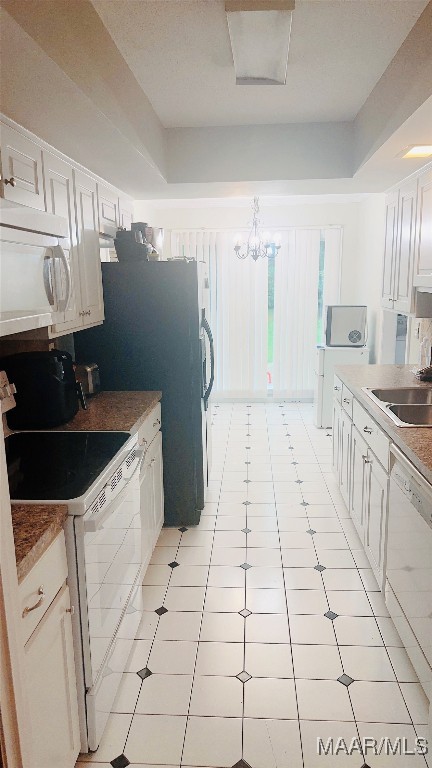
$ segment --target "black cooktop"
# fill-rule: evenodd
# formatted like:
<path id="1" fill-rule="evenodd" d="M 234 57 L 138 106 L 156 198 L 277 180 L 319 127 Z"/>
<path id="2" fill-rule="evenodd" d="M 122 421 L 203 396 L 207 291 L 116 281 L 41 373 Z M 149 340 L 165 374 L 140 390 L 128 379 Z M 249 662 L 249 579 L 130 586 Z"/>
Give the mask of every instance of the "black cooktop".
<path id="1" fill-rule="evenodd" d="M 11 499 L 32 500 L 68 500 L 80 497 L 92 484 L 110 461 L 130 437 L 129 433 L 117 432 L 24 432 L 11 434 L 5 441 L 7 465 Z"/>

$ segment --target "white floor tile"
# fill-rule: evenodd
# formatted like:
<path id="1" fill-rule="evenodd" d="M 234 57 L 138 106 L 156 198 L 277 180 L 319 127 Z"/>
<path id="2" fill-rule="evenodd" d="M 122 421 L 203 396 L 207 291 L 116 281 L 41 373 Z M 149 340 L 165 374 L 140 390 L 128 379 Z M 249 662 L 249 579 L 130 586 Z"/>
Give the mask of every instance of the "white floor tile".
<path id="1" fill-rule="evenodd" d="M 158 764 L 170 764 L 179 765 L 181 757 L 186 723 L 186 717 L 182 716 L 150 715 L 134 715 L 129 735 L 126 743 L 125 754 L 131 764 L 144 761 Z"/>
<path id="2" fill-rule="evenodd" d="M 290 641 L 287 616 L 282 614 L 253 614 L 246 619 L 246 642 L 269 643 L 289 643 Z"/>
<path id="3" fill-rule="evenodd" d="M 289 614 L 308 614 L 322 616 L 328 609 L 327 599 L 324 590 L 293 590 L 287 589 L 286 594 Z"/>
<path id="4" fill-rule="evenodd" d="M 195 675 L 190 706 L 190 715 L 201 716 L 232 717 L 242 717 L 243 707 L 243 685 L 236 677 L 208 676 Z M 238 673 L 242 670 L 238 668 Z"/>
<path id="5" fill-rule="evenodd" d="M 341 646 L 340 649 L 344 671 L 347 674 L 355 680 L 374 681 L 384 681 L 395 682 L 395 676 L 385 648 L 381 647 Z"/>
<path id="6" fill-rule="evenodd" d="M 208 613 L 204 612 L 203 617 L 200 641 L 235 642 L 243 642 L 244 638 L 244 620 L 239 614 Z"/>
<path id="7" fill-rule="evenodd" d="M 149 611 L 153 611 L 163 605 L 166 592 L 167 591 L 165 586 L 143 586 L 142 589 L 143 602 L 143 606 L 144 610 Z"/>
<path id="8" fill-rule="evenodd" d="M 152 673 L 158 673 L 166 675 L 189 675 L 193 674 L 197 649 L 197 642 L 181 641 L 154 641 L 148 662 L 137 669 L 148 666 Z"/>
<path id="9" fill-rule="evenodd" d="M 244 588 L 208 587 L 206 593 L 206 597 L 204 605 L 204 611 L 209 612 L 237 613 L 245 607 L 245 595 Z"/>
<path id="10" fill-rule="evenodd" d="M 324 616 L 310 615 L 290 615 L 290 630 L 292 642 L 298 644 L 327 645 L 336 645 L 336 641 L 333 626 L 333 622 Z"/>
<path id="11" fill-rule="evenodd" d="M 392 723 L 411 723 L 411 719 L 398 685 L 396 682 L 374 682 L 356 681 L 350 685 L 349 689 L 355 715 L 357 721 L 365 722 Z"/>
<path id="12" fill-rule="evenodd" d="M 242 643 L 216 642 L 201 642 L 199 645 L 196 666 L 196 675 L 213 675 L 229 677 L 235 676 L 242 671 L 244 663 L 244 652 Z"/>
<path id="13" fill-rule="evenodd" d="M 371 617 L 361 617 L 339 616 L 334 623 L 337 638 L 339 645 L 380 646 L 384 645 L 375 619 Z"/>
<path id="14" fill-rule="evenodd" d="M 283 589 L 264 589 L 248 588 L 246 591 L 246 607 L 254 613 L 261 613 L 265 614 L 272 613 L 279 613 L 286 614 L 287 610 L 286 597 Z"/>
<path id="15" fill-rule="evenodd" d="M 291 646 L 288 644 L 273 644 L 270 646 L 266 643 L 253 643 L 246 643 L 245 661 L 244 665 L 245 669 L 252 677 L 281 678 L 293 678 L 293 670 L 291 652 Z"/>
<path id="16" fill-rule="evenodd" d="M 242 560 L 237 565 L 233 566 L 215 565 L 210 566 L 208 578 L 208 586 L 213 587 L 235 587 L 239 588 L 244 587 L 245 581 L 245 573 L 244 569 L 240 567 Z"/>
<path id="17" fill-rule="evenodd" d="M 363 762 L 357 751 L 350 757 L 342 748 L 336 755 L 335 750 L 339 739 L 344 739 L 345 744 L 349 747 L 354 739 L 358 738 L 355 722 L 321 721 L 300 720 L 304 760 L 304 765 L 308 768 L 360 768 Z M 330 739 L 335 747 L 332 751 Z M 329 744 L 328 754 L 324 751 Z M 321 748 L 318 743 L 322 744 Z"/>
<path id="18" fill-rule="evenodd" d="M 123 753 L 124 746 L 132 719 L 132 715 L 112 713 L 109 717 L 101 742 L 97 751 L 86 755 L 80 755 L 80 761 L 84 762 L 109 763 L 113 758 Z"/>
<path id="19" fill-rule="evenodd" d="M 244 722 L 244 734 L 243 755 L 245 760 L 254 768 L 299 768 L 303 768 L 303 764 L 298 721 L 294 720 L 282 720 L 250 719 L 246 718 Z"/>
<path id="20" fill-rule="evenodd" d="M 401 683 L 401 690 L 413 722 L 415 724 L 427 725 L 429 721 L 429 702 L 420 683 Z"/>
<path id="21" fill-rule="evenodd" d="M 322 573 L 325 589 L 328 591 L 337 590 L 348 591 L 353 590 L 353 591 L 362 589 L 362 582 L 357 570 L 354 568 L 328 568 Z"/>
<path id="22" fill-rule="evenodd" d="M 169 587 L 206 587 L 207 581 L 209 566 L 205 565 L 200 566 L 196 565 L 181 565 L 181 566 L 173 569 Z"/>
<path id="23" fill-rule="evenodd" d="M 302 645 L 293 643 L 292 647 L 294 663 L 294 671 L 296 678 L 336 680 L 343 672 L 342 666 L 338 650 L 335 645 Z"/>
<path id="24" fill-rule="evenodd" d="M 309 720 L 323 720 L 325 716 L 328 720 L 347 721 L 351 721 L 354 719 L 347 689 L 346 687 L 337 681 L 331 680 L 314 680 L 296 679 L 296 685 L 299 714 L 300 719 Z"/>
<path id="25" fill-rule="evenodd" d="M 192 675 L 177 675 L 173 685 L 173 679 L 171 674 L 153 674 L 143 680 L 136 707 L 136 714 L 163 715 L 187 715 L 188 711 L 192 682 Z"/>
<path id="26" fill-rule="evenodd" d="M 248 589 L 253 588 L 270 588 L 283 589 L 284 587 L 283 573 L 281 568 L 254 566 L 246 571 L 246 585 Z"/>
<path id="27" fill-rule="evenodd" d="M 184 766 L 199 766 L 203 768 L 217 768 L 221 766 L 232 766 L 241 759 L 242 749 L 242 723 L 241 718 L 190 717 L 187 724 L 185 743 L 182 761 Z"/>
<path id="28" fill-rule="evenodd" d="M 197 641 L 199 636 L 202 614 L 198 612 L 169 612 L 161 616 L 156 635 L 156 640 L 176 640 Z"/>
<path id="29" fill-rule="evenodd" d="M 317 549 L 317 554 L 319 562 L 327 568 L 330 569 L 355 569 L 356 565 L 351 553 L 347 550 L 338 549 L 334 550 L 329 549 L 325 550 Z M 313 528 L 317 529 L 316 522 L 314 519 L 311 523 Z M 363 590 L 363 584 L 359 578 L 359 589 Z"/>
<path id="30" fill-rule="evenodd" d="M 292 719 L 297 717 L 297 708 L 294 681 L 290 679 L 262 678 L 253 678 L 244 684 L 244 717 L 259 718 Z"/>
<path id="31" fill-rule="evenodd" d="M 262 567 L 281 567 L 281 553 L 280 548 L 269 549 L 264 547 L 249 548 L 248 545 L 247 552 L 247 562 L 253 566 Z"/>
<path id="32" fill-rule="evenodd" d="M 142 680 L 136 673 L 129 673 L 123 675 L 113 706 L 111 711 L 117 713 L 133 714 L 134 712 L 140 689 Z"/>
<path id="33" fill-rule="evenodd" d="M 172 561 L 178 562 L 182 566 L 208 566 L 210 559 L 212 548 L 210 547 L 200 547 L 182 547 L 180 551 L 176 556 L 172 558 Z"/>
<path id="34" fill-rule="evenodd" d="M 425 762 L 422 756 L 416 755 L 411 755 L 407 756 L 403 754 L 397 753 L 398 739 L 406 739 L 407 749 L 414 750 L 416 735 L 414 729 L 411 725 L 396 725 L 385 723 L 365 723 L 359 722 L 358 727 L 361 740 L 370 739 L 365 748 L 366 753 L 365 758 L 368 765 L 372 768 L 425 768 Z M 374 739 L 379 744 L 383 738 L 388 740 L 395 747 L 395 754 L 389 751 L 387 755 L 384 748 L 378 755 L 378 747 L 374 747 L 373 743 Z"/>
<path id="35" fill-rule="evenodd" d="M 319 563 L 314 549 L 308 548 L 310 549 L 282 549 L 282 561 L 284 568 L 313 568 Z"/>
<path id="36" fill-rule="evenodd" d="M 328 598 L 331 610 L 341 616 L 372 616 L 372 610 L 365 591 L 345 591 L 337 590 L 328 593 Z"/>
<path id="37" fill-rule="evenodd" d="M 302 568 L 283 568 L 285 586 L 287 590 L 315 590 L 324 589 L 321 573 L 313 568 L 308 569 Z"/>

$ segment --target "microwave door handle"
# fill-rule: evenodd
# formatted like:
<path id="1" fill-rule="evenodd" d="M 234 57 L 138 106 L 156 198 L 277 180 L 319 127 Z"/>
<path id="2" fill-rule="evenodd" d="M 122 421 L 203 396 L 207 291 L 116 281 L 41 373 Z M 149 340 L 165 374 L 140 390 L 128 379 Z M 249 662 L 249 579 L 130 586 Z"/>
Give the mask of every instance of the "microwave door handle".
<path id="1" fill-rule="evenodd" d="M 49 303 L 53 309 L 55 305 L 55 300 L 52 285 L 51 263 L 52 261 L 52 253 L 51 249 L 48 249 L 45 255 L 43 263 L 43 274 L 44 286 L 47 298 Z"/>
<path id="2" fill-rule="evenodd" d="M 56 244 L 53 249 L 53 258 L 59 258 L 63 266 L 64 270 L 66 284 L 65 291 L 65 295 L 64 299 L 59 300 L 58 305 L 58 311 L 63 312 L 67 310 L 71 296 L 71 279 L 70 268 L 68 260 L 61 246 Z"/>
<path id="3" fill-rule="evenodd" d="M 93 533 L 98 531 L 103 525 L 105 521 L 110 515 L 115 507 L 125 499 L 130 482 L 140 470 L 145 459 L 145 451 L 136 451 L 136 454 L 140 459 L 137 464 L 131 476 L 130 476 L 121 490 L 110 503 L 97 513 L 84 521 L 84 533 Z"/>

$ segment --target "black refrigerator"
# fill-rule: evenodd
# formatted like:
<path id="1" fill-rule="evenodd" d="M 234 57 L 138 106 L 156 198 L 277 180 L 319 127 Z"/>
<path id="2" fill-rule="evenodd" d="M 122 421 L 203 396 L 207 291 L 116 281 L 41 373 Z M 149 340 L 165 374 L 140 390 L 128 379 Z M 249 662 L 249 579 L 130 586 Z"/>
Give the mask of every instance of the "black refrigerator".
<path id="1" fill-rule="evenodd" d="M 100 367 L 101 388 L 106 391 L 139 390 L 161 390 L 165 510 L 165 526 L 198 525 L 208 482 L 210 446 L 210 426 L 207 409 L 214 378 L 214 354 L 212 334 L 204 311 L 200 305 L 199 264 L 194 261 L 164 261 L 166 262 L 102 263 L 105 321 L 102 325 L 76 333 L 74 337 L 76 362 L 96 362 Z"/>

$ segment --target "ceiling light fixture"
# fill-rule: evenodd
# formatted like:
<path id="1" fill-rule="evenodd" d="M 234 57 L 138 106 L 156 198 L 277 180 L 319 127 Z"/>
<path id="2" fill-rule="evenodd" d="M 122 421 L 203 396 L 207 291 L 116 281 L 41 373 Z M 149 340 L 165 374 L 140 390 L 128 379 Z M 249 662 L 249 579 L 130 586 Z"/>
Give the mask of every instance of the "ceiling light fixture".
<path id="1" fill-rule="evenodd" d="M 400 157 L 406 159 L 425 158 L 432 157 L 432 145 L 412 145 L 406 148 L 396 157 Z"/>
<path id="2" fill-rule="evenodd" d="M 250 255 L 255 262 L 260 258 L 271 258 L 276 256 L 281 246 L 281 238 L 279 234 L 272 235 L 267 232 L 261 233 L 259 225 L 259 198 L 255 196 L 252 207 L 253 215 L 252 226 L 246 243 L 243 242 L 243 238 L 240 234 L 236 235 L 234 249 L 236 256 L 240 259 L 245 259 Z"/>
<path id="3" fill-rule="evenodd" d="M 225 5 L 237 85 L 284 85 L 286 82 L 292 15 L 295 5 L 295 0 L 225 0 Z"/>

